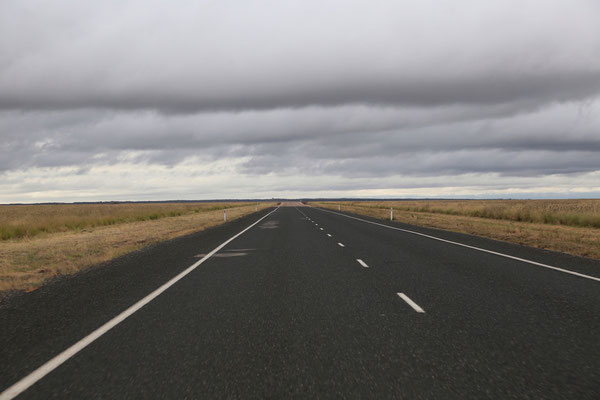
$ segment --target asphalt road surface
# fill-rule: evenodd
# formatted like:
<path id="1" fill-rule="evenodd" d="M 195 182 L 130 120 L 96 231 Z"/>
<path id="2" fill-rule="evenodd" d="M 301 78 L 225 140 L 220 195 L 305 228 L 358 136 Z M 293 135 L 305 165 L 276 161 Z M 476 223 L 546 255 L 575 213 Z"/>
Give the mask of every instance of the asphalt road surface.
<path id="1" fill-rule="evenodd" d="M 600 399 L 600 262 L 470 236 L 359 217 L 353 218 L 334 212 L 299 206 L 266 210 L 206 231 L 165 242 L 47 285 L 31 293 L 13 297 L 0 306 L 0 398 L 46 399 L 171 398 L 395 398 Z"/>

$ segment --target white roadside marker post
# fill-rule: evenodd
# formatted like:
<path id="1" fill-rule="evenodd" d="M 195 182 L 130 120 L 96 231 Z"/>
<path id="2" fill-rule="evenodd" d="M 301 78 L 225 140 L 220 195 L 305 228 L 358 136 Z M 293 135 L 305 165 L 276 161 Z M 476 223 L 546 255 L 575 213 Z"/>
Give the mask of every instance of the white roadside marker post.
<path id="1" fill-rule="evenodd" d="M 338 204 L 338 211 L 341 211 L 341 204 Z"/>
<path id="2" fill-rule="evenodd" d="M 227 220 L 226 210 L 224 210 L 224 222 L 228 221 Z"/>
<path id="3" fill-rule="evenodd" d="M 393 221 L 393 208 L 390 208 L 390 220 Z"/>

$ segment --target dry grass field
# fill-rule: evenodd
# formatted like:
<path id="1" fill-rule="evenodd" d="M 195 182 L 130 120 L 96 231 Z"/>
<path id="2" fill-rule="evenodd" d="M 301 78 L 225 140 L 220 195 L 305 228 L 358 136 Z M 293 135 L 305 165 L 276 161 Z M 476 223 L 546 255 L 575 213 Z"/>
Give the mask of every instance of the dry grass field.
<path id="1" fill-rule="evenodd" d="M 0 291 L 15 290 L 32 290 L 49 278 L 57 275 L 68 274 L 157 242 L 197 231 L 223 223 L 223 209 L 227 209 L 228 221 L 273 205 L 272 203 L 233 203 L 88 204 L 78 205 L 46 205 L 0 206 L 0 230 L 9 233 L 5 239 L 0 241 Z"/>
<path id="2" fill-rule="evenodd" d="M 394 208 L 394 220 L 416 225 L 438 228 L 487 237 L 510 242 L 592 258 L 600 259 L 600 200 L 596 199 L 582 200 L 450 200 L 339 202 L 315 202 L 311 205 L 337 210 L 340 203 L 342 210 L 383 219 L 390 219 L 390 208 Z"/>
<path id="3" fill-rule="evenodd" d="M 67 204 L 43 205 L 10 205 L 0 206 L 0 240 L 18 239 L 26 237 L 31 238 L 40 234 L 71 231 L 130 222 L 154 220 L 163 218 L 245 206 L 249 203 L 133 203 Z"/>

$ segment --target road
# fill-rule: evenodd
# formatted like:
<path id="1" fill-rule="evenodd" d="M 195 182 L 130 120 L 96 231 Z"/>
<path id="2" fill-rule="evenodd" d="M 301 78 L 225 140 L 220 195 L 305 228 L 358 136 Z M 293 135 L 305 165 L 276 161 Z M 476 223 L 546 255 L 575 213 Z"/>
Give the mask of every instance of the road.
<path id="1" fill-rule="evenodd" d="M 363 218 L 356 219 L 334 212 L 308 207 L 295 206 L 266 210 L 206 231 L 169 241 L 48 285 L 26 295 L 16 296 L 1 306 L 0 399 L 139 398 L 398 398 L 597 399 L 600 392 L 600 262 L 449 232 Z M 533 264 L 506 256 L 544 264 Z"/>

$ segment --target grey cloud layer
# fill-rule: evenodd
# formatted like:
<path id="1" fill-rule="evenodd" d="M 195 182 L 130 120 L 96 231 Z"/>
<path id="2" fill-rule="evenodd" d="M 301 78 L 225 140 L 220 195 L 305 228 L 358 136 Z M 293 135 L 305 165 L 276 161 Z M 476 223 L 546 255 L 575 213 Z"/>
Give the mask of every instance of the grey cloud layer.
<path id="1" fill-rule="evenodd" d="M 4 1 L 1 6 L 0 107 L 7 109 L 67 109 L 77 107 L 101 107 L 117 109 L 153 109 L 187 112 L 221 109 L 263 109 L 285 107 L 350 104 L 439 105 L 455 103 L 492 104 L 528 100 L 540 103 L 586 98 L 600 91 L 600 6 L 592 0 L 483 2 L 471 0 L 444 3 L 430 1 L 340 1 L 318 2 L 294 1 L 195 2 L 117 1 L 77 4 L 72 2 Z"/>
<path id="2" fill-rule="evenodd" d="M 600 102 L 586 104 L 557 104 L 549 108 L 514 115 L 511 110 L 482 110 L 478 119 L 470 108 L 456 107 L 435 110 L 394 108 L 352 107 L 274 110 L 269 112 L 221 113 L 207 113 L 188 115 L 165 115 L 153 112 L 119 113 L 112 111 L 83 111 L 28 113 L 5 112 L 0 121 L 0 130 L 7 133 L 0 147 L 6 155 L 0 163 L 1 170 L 37 166 L 67 166 L 117 162 L 124 159 L 172 165 L 194 156 L 210 161 L 223 157 L 252 157 L 250 161 L 243 164 L 245 173 L 289 172 L 334 173 L 346 176 L 358 175 L 435 174 L 446 172 L 463 173 L 472 171 L 530 174 L 585 172 L 598 167 L 600 148 Z"/>
<path id="3" fill-rule="evenodd" d="M 380 177 L 428 177 L 428 187 L 444 186 L 452 176 L 462 185 L 490 185 L 476 177 L 470 183 L 460 177 L 493 173 L 500 177 L 535 177 L 558 184 L 552 176 L 563 174 L 565 186 L 574 176 L 600 171 L 600 3 L 594 0 L 418 1 L 221 1 L 215 2 L 138 0 L 90 2 L 4 0 L 0 4 L 0 174 L 44 168 L 75 167 L 70 174 L 86 175 L 96 166 L 127 165 L 176 167 L 188 162 L 209 166 L 228 159 L 238 177 L 274 174 L 288 178 L 273 184 L 273 190 L 311 190 L 305 176 L 336 176 L 344 178 L 343 189 L 381 188 Z M 49 189 L 55 184 L 42 178 L 19 190 L 30 191 L 32 186 Z M 332 179 L 319 182 L 319 188 L 339 186 Z M 216 166 L 198 174 L 218 173 L 220 166 Z M 76 178 L 63 186 L 72 191 Z M 419 186 L 413 180 L 402 185 Z"/>

